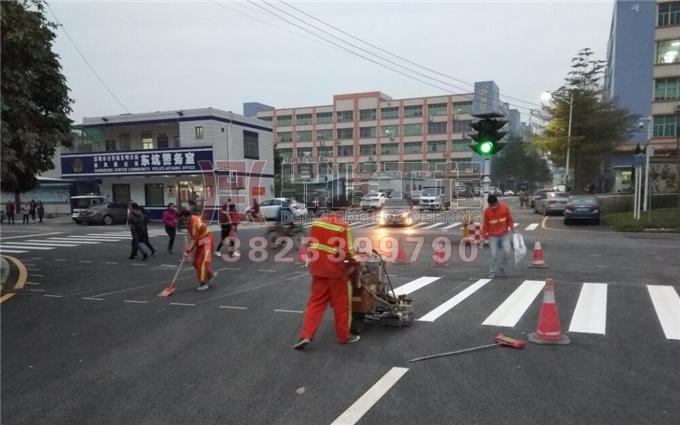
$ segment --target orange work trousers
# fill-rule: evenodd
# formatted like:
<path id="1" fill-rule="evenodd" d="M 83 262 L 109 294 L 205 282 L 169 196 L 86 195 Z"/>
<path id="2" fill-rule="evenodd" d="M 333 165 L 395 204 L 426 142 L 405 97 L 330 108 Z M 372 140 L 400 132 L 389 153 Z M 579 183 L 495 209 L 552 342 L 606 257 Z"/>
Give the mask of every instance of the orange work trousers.
<path id="1" fill-rule="evenodd" d="M 199 282 L 201 285 L 205 283 L 214 276 L 211 269 L 211 265 L 213 252 L 213 239 L 212 234 L 199 240 L 196 247 L 193 263 Z"/>
<path id="2" fill-rule="evenodd" d="M 339 278 L 335 277 L 320 277 L 312 276 L 311 292 L 304 318 L 303 328 L 300 334 L 301 338 L 313 339 L 329 302 L 332 306 L 334 314 L 336 335 L 338 342 L 342 344 L 346 343 L 350 336 L 351 310 L 351 285 L 346 277 Z"/>

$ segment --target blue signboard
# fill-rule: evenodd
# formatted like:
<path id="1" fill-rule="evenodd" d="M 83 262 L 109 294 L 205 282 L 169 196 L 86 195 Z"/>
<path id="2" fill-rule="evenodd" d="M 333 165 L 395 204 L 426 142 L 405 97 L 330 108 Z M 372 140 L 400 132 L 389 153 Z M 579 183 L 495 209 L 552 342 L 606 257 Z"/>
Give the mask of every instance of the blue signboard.
<path id="1" fill-rule="evenodd" d="M 97 153 L 71 154 L 62 154 L 61 159 L 62 177 L 79 177 L 134 175 L 165 174 L 196 174 L 201 172 L 200 162 L 208 161 L 213 162 L 212 147 L 204 147 L 200 148 L 185 148 Z"/>

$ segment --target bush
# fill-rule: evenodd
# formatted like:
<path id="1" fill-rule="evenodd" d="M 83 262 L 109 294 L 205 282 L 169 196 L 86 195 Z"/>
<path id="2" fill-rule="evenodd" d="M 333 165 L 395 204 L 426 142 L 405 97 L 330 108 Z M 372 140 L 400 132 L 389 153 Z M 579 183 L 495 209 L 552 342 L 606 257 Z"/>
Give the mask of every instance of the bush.
<path id="1" fill-rule="evenodd" d="M 680 208 L 667 208 L 663 209 L 652 210 L 652 214 L 651 221 L 648 221 L 647 214 L 643 212 L 640 220 L 634 220 L 632 212 L 618 213 L 608 214 L 603 217 L 604 222 L 611 228 L 618 231 L 631 232 L 640 232 L 646 229 L 671 229 L 676 232 L 680 232 Z"/>

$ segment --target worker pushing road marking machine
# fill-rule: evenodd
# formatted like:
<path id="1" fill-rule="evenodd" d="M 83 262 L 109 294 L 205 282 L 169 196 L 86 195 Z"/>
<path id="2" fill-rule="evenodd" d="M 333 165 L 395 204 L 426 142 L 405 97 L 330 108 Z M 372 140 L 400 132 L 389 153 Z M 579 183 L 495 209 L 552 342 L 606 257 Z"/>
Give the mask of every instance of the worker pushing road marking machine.
<path id="1" fill-rule="evenodd" d="M 364 258 L 350 276 L 353 288 L 352 303 L 352 315 L 351 332 L 358 335 L 364 331 L 364 321 L 369 320 L 377 322 L 384 326 L 390 326 L 403 327 L 408 326 L 414 321 L 414 313 L 412 300 L 403 295 L 396 295 L 383 259 L 374 249 L 370 254 L 363 254 Z"/>

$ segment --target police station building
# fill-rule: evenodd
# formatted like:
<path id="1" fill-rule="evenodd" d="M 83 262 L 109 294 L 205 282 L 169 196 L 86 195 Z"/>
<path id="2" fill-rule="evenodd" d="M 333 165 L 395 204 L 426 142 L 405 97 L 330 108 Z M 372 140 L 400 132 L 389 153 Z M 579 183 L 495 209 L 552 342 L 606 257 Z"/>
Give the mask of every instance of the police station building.
<path id="1" fill-rule="evenodd" d="M 76 136 L 72 147 L 60 155 L 62 177 L 75 180 L 77 193 L 101 193 L 116 202 L 126 203 L 132 201 L 144 206 L 155 220 L 159 218 L 167 203 L 204 211 L 205 219 L 214 220 L 219 207 L 229 196 L 242 212 L 254 197 L 260 199 L 273 196 L 274 167 L 271 123 L 261 120 L 211 108 L 84 118 L 81 125 L 76 126 Z"/>

